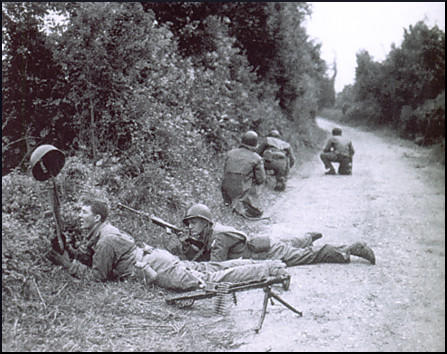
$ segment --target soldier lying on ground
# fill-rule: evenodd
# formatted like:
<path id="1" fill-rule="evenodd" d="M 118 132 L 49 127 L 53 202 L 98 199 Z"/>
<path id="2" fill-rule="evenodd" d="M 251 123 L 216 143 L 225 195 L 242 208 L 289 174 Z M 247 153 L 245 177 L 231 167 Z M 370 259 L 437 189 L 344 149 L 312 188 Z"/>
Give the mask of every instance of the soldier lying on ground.
<path id="1" fill-rule="evenodd" d="M 202 256 L 206 259 L 202 260 L 220 261 L 237 258 L 263 260 L 268 259 L 280 260 L 290 266 L 320 263 L 349 263 L 351 254 L 365 259 L 375 265 L 375 254 L 364 242 L 357 242 L 349 246 L 333 246 L 328 244 L 318 247 L 313 246 L 317 233 L 309 233 L 302 238 L 297 237 L 294 241 L 295 245 L 279 241 L 274 242 L 268 237 L 261 237 L 249 239 L 245 233 L 230 226 L 225 226 L 213 221 L 212 215 L 208 207 L 202 204 L 196 204 L 188 209 L 183 221 L 189 228 L 191 236 L 197 239 L 203 243 Z M 184 245 L 185 255 L 189 258 L 193 253 L 190 245 Z"/>
<path id="2" fill-rule="evenodd" d="M 106 203 L 93 199 L 88 199 L 83 202 L 80 214 L 81 227 L 88 231 L 86 243 L 82 251 L 78 251 L 74 260 L 71 260 L 67 251 L 62 255 L 54 251 L 49 252 L 49 259 L 55 263 L 64 267 L 71 275 L 96 281 L 119 280 L 137 278 L 142 280 L 147 284 L 154 283 L 162 287 L 183 290 L 188 290 L 198 288 L 205 282 L 230 282 L 234 283 L 250 281 L 259 281 L 271 276 L 277 276 L 285 274 L 285 264 L 281 262 L 259 262 L 251 260 L 234 260 L 223 262 L 216 262 L 202 263 L 182 260 L 165 250 L 154 248 L 146 245 L 142 248 L 136 246 L 132 237 L 106 222 L 108 211 Z M 91 257 L 91 261 L 85 259 Z"/>
<path id="3" fill-rule="evenodd" d="M 257 141 L 257 134 L 253 131 L 248 131 L 242 136 L 242 140 L 239 148 L 232 149 L 227 154 L 225 159 L 223 180 L 221 186 L 222 196 L 225 204 L 230 205 L 233 211 L 245 217 L 258 217 L 262 216 L 263 212 L 258 199 L 258 186 L 264 183 L 266 179 L 263 158 L 256 153 Z"/>

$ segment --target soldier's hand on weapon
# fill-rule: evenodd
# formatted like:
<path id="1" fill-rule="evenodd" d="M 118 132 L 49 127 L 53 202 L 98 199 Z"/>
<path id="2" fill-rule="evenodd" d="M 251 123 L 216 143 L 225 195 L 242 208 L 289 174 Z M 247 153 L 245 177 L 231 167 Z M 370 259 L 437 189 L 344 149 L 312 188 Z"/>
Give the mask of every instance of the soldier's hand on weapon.
<path id="1" fill-rule="evenodd" d="M 73 245 L 74 244 L 68 243 L 66 246 L 66 250 L 68 253 L 71 259 L 72 259 L 76 258 L 77 250 Z"/>
<path id="2" fill-rule="evenodd" d="M 67 269 L 69 268 L 71 264 L 70 257 L 67 251 L 65 251 L 62 255 L 54 250 L 51 250 L 46 257 L 56 265 L 60 265 Z"/>
<path id="3" fill-rule="evenodd" d="M 204 244 L 202 241 L 189 237 L 188 237 L 182 241 L 182 243 L 189 246 L 195 250 L 197 251 L 201 249 L 202 248 Z"/>

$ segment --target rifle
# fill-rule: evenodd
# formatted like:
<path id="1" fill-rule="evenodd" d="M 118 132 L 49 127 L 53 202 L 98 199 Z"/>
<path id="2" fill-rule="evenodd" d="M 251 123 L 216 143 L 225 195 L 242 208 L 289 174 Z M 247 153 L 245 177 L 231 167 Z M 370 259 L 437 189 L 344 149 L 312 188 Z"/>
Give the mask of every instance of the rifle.
<path id="1" fill-rule="evenodd" d="M 128 206 L 118 203 L 118 207 L 119 206 L 126 209 L 131 211 L 139 215 L 149 218 L 154 224 L 167 228 L 167 229 L 172 231 L 177 234 L 181 234 L 184 230 L 174 225 L 169 223 L 158 217 L 139 210 L 134 209 Z"/>
<path id="2" fill-rule="evenodd" d="M 56 236 L 51 241 L 53 249 L 58 253 L 63 254 L 66 247 L 66 242 L 67 243 L 65 235 L 62 232 L 63 229 L 62 224 L 60 212 L 60 203 L 59 198 L 57 192 L 57 187 L 55 182 L 54 177 L 51 177 L 52 185 L 53 188 L 52 193 L 52 197 L 53 215 L 55 219 L 56 225 Z"/>
<path id="3" fill-rule="evenodd" d="M 271 286 L 274 284 L 282 284 L 284 290 L 288 290 L 290 282 L 290 275 L 287 274 L 276 277 L 268 277 L 266 280 L 237 283 L 213 283 L 209 282 L 205 283 L 205 287 L 202 289 L 184 293 L 180 295 L 169 296 L 165 298 L 166 303 L 170 305 L 175 305 L 181 308 L 191 307 L 195 300 L 217 297 L 216 308 L 216 312 L 222 314 L 223 302 L 223 295 L 228 294 L 232 295 L 234 304 L 237 304 L 236 292 L 244 291 L 261 288 L 264 290 L 264 295 L 263 308 L 258 326 L 254 329 L 257 334 L 262 326 L 267 311 L 268 299 L 273 303 L 272 298 L 276 299 L 287 308 L 298 315 L 302 316 L 303 314 L 285 301 L 272 291 Z"/>
<path id="4" fill-rule="evenodd" d="M 119 206 L 140 215 L 150 219 L 156 225 L 164 227 L 169 233 L 173 231 L 178 237 L 185 232 L 185 230 L 174 225 L 158 217 L 144 212 L 139 210 L 134 209 L 121 203 L 118 203 L 118 207 Z M 194 255 L 190 255 L 189 258 L 193 261 L 197 260 L 206 250 L 206 245 L 202 241 L 189 237 L 185 239 L 180 241 L 191 245 L 194 253 Z"/>

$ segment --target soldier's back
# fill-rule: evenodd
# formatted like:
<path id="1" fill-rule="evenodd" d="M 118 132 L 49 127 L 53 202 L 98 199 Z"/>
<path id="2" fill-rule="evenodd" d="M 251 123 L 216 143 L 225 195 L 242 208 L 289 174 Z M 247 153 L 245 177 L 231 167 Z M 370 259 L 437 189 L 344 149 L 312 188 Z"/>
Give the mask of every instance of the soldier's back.
<path id="1" fill-rule="evenodd" d="M 235 173 L 245 175 L 252 173 L 254 166 L 262 159 L 257 153 L 244 148 L 237 148 L 230 150 L 227 154 L 225 169 L 225 173 Z"/>

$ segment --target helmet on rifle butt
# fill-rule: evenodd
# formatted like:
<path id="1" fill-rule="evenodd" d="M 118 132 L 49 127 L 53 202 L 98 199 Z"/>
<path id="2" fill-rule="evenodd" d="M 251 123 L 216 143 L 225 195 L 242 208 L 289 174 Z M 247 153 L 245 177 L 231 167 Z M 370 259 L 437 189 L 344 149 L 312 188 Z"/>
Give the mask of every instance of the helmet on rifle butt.
<path id="1" fill-rule="evenodd" d="M 184 218 L 183 219 L 183 223 L 186 224 L 189 219 L 196 218 L 200 218 L 205 220 L 209 222 L 209 223 L 213 223 L 212 219 L 212 215 L 210 210 L 206 205 L 202 204 L 199 203 L 192 206 L 188 209 Z"/>
<path id="2" fill-rule="evenodd" d="M 256 132 L 251 130 L 249 131 L 247 131 L 242 137 L 242 144 L 246 145 L 250 147 L 256 147 L 257 145 L 258 136 Z"/>
<path id="3" fill-rule="evenodd" d="M 47 180 L 53 176 L 54 177 L 58 174 L 63 167 L 65 162 L 65 156 L 62 151 L 61 151 L 52 145 L 45 144 L 36 148 L 31 155 L 30 159 L 30 163 L 33 175 L 36 180 L 43 181 Z"/>

